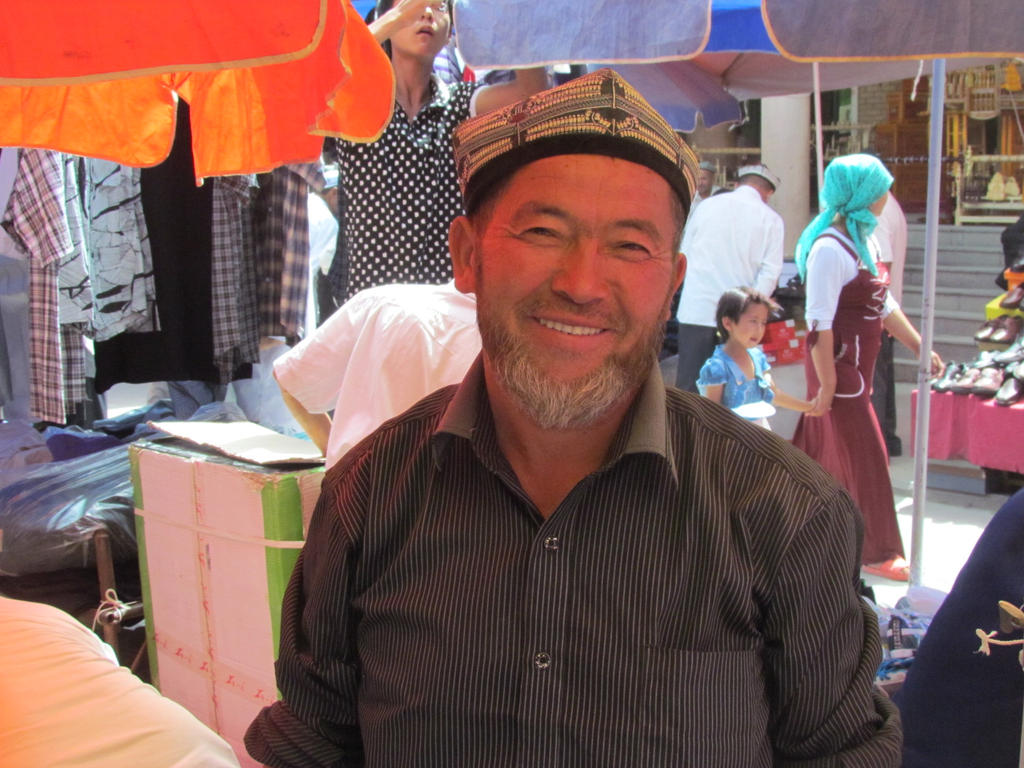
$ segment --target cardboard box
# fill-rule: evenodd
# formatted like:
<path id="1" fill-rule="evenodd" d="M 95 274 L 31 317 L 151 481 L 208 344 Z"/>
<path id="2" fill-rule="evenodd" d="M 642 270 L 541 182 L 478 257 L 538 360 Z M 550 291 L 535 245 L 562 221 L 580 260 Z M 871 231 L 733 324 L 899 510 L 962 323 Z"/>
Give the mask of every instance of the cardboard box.
<path id="1" fill-rule="evenodd" d="M 323 467 L 280 470 L 230 459 L 180 441 L 162 442 L 138 441 L 131 449 L 137 532 L 152 682 L 165 695 L 177 701 L 230 742 L 242 766 L 257 766 L 247 755 L 242 741 L 246 728 L 261 708 L 278 698 L 273 666 L 277 654 L 282 596 L 303 541 L 324 472 Z"/>
<path id="2" fill-rule="evenodd" d="M 785 365 L 803 361 L 806 355 L 806 332 L 800 332 L 798 336 L 787 341 L 778 343 L 769 348 L 762 347 L 766 357 L 771 365 Z"/>
<path id="3" fill-rule="evenodd" d="M 783 320 L 769 323 L 765 326 L 765 331 L 762 341 L 762 346 L 765 348 L 778 343 L 788 341 L 795 338 L 798 330 L 794 319 Z"/>

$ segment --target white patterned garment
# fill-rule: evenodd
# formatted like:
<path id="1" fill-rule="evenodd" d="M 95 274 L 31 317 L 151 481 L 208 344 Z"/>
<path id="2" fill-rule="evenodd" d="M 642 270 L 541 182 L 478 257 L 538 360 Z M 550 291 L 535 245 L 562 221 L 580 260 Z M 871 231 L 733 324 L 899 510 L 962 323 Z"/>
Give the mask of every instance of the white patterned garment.
<path id="1" fill-rule="evenodd" d="M 58 268 L 58 294 L 60 323 L 91 323 L 93 301 L 86 261 L 85 219 L 79 182 L 80 171 L 83 167 L 84 159 L 66 154 L 62 156 L 64 165 L 65 204 L 69 232 L 74 249 L 61 259 Z"/>
<path id="2" fill-rule="evenodd" d="M 89 158 L 86 162 L 87 263 L 94 303 L 92 319 L 96 340 L 103 341 L 123 332 L 143 332 L 159 330 L 152 258 L 141 200 L 140 169 L 123 166 L 108 161 Z"/>

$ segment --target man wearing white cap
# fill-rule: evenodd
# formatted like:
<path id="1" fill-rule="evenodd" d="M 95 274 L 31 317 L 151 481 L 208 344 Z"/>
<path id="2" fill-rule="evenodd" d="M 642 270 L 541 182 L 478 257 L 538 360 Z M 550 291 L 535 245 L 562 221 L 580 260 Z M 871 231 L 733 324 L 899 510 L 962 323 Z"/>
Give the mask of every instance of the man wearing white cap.
<path id="1" fill-rule="evenodd" d="M 712 196 L 703 202 L 687 222 L 681 248 L 687 259 L 687 269 L 677 315 L 679 323 L 677 385 L 681 389 L 697 392 L 695 383 L 702 365 L 712 353 L 716 344 L 715 310 L 721 294 L 732 287 L 747 286 L 769 296 L 773 293 L 782 269 L 784 226 L 782 217 L 766 204 L 779 184 L 779 178 L 763 164 L 741 166 L 738 187 L 731 192 Z"/>
<path id="2" fill-rule="evenodd" d="M 704 200 L 717 193 L 722 188 L 714 184 L 716 173 L 716 168 L 714 164 L 708 161 L 701 161 L 699 165 L 696 194 L 695 193 L 688 217 L 692 217 L 698 205 Z"/>

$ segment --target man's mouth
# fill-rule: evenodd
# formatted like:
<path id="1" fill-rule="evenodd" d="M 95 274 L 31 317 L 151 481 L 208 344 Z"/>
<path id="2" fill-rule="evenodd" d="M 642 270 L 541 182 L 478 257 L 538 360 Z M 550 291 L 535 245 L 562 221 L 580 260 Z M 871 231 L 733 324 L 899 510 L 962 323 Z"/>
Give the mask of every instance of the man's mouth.
<path id="1" fill-rule="evenodd" d="M 600 328 L 570 325 L 547 319 L 538 318 L 538 322 L 545 327 L 563 333 L 576 336 L 594 336 L 604 331 Z"/>

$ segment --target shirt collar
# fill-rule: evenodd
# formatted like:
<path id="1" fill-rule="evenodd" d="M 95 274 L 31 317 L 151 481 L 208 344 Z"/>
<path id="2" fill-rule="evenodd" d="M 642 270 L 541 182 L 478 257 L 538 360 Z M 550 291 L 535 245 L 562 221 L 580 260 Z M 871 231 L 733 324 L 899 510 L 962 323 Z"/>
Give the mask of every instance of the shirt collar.
<path id="1" fill-rule="evenodd" d="M 666 462 L 675 481 L 679 480 L 667 426 L 666 391 L 659 365 L 656 361 L 613 440 L 609 458 L 601 469 L 606 469 L 628 454 L 653 454 Z M 433 444 L 435 462 L 440 469 L 452 437 L 461 437 L 472 442 L 476 439 L 481 406 L 487 404 L 481 355 L 477 357 L 449 403 L 434 435 Z"/>

